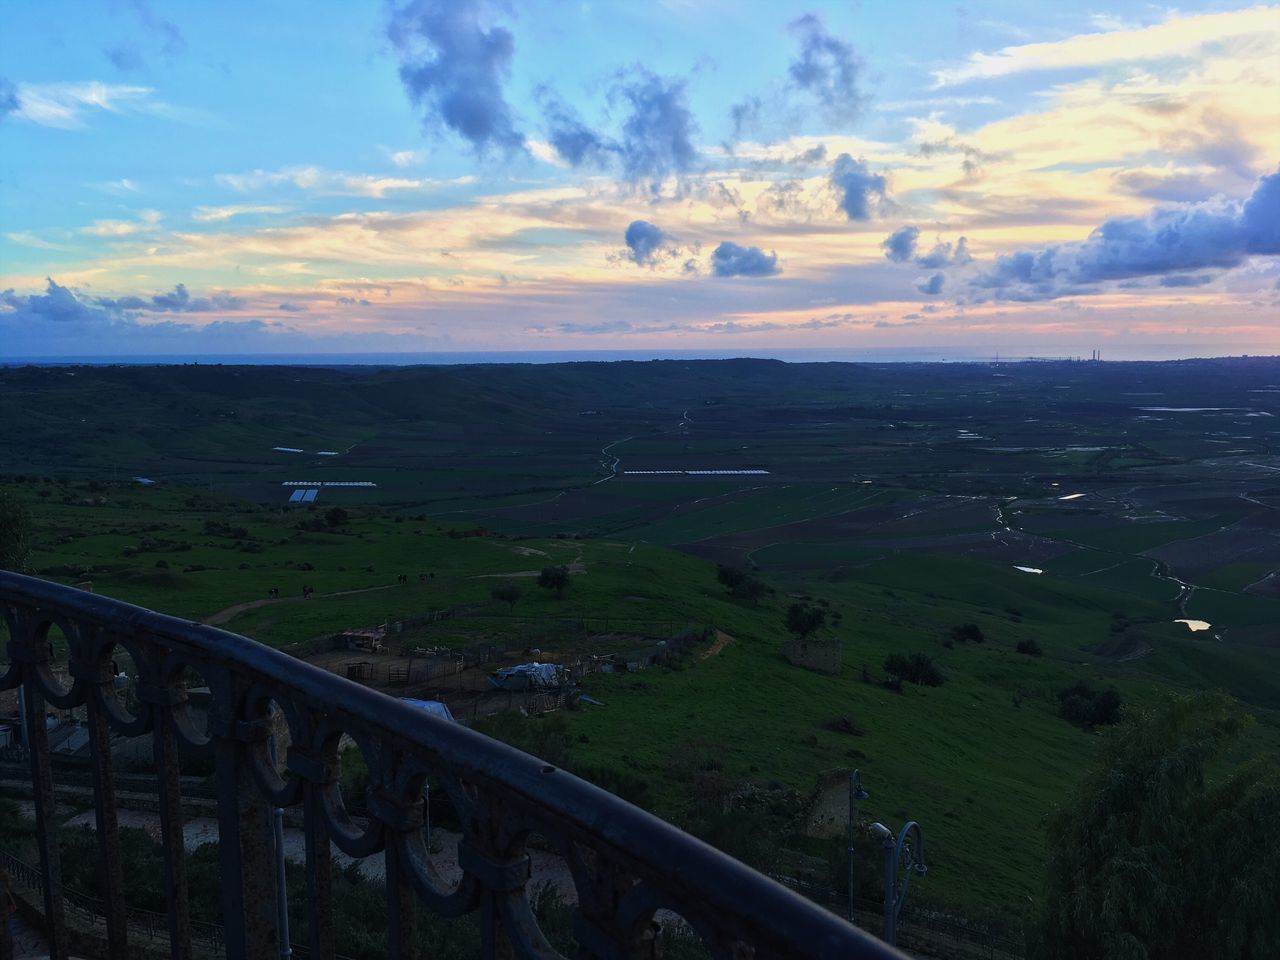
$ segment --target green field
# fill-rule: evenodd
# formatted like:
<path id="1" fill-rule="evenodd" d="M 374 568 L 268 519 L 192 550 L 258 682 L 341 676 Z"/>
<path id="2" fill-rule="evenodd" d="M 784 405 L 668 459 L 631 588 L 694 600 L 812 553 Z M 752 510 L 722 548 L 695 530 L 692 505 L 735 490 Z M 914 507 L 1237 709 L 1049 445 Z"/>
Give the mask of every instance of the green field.
<path id="1" fill-rule="evenodd" d="M 596 706 L 564 714 L 573 766 L 627 790 L 649 808 L 684 825 L 700 813 L 686 770 L 688 758 L 710 753 L 731 781 L 783 785 L 809 796 L 823 774 L 858 767 L 871 794 L 862 815 L 895 823 L 915 817 L 928 831 L 931 871 L 918 896 L 967 911 L 1026 915 L 1041 894 L 1044 817 L 1080 778 L 1098 739 L 1058 717 L 1058 691 L 1079 681 L 1119 690 L 1130 710 L 1172 691 L 1224 688 L 1257 717 L 1249 747 L 1280 753 L 1280 643 L 1269 640 L 1280 600 L 1243 590 L 1280 568 L 1280 546 L 1272 546 L 1269 475 L 1270 421 L 1250 421 L 1254 450 L 1228 463 L 1198 440 L 1199 420 L 1138 421 L 1124 394 L 1179 385 L 1180 404 L 1259 406 L 1247 391 L 1280 375 L 1280 365 L 1008 365 L 998 393 L 987 365 L 790 367 L 766 361 L 393 370 L 298 368 L 77 368 L 0 368 L 0 449 L 8 468 L 0 488 L 16 495 L 36 518 L 36 574 L 188 618 L 206 619 L 301 656 L 324 647 L 332 633 L 468 603 L 476 615 L 421 629 L 412 641 L 454 647 L 491 642 L 556 651 L 582 641 L 560 625 L 590 619 L 627 640 L 629 622 L 718 631 L 728 639 L 713 657 L 705 644 L 667 667 L 587 678 Z M 819 605 L 828 617 L 819 635 L 842 641 L 842 672 L 829 676 L 790 665 L 782 655 L 788 605 Z M 926 653 L 944 674 L 942 686 L 887 689 L 883 664 L 890 653 Z M 716 562 L 738 565 L 767 586 L 757 604 L 735 598 L 717 581 Z M 315 505 L 289 505 L 284 480 L 374 480 L 376 488 L 323 488 Z M 624 470 L 761 468 L 767 476 L 612 476 L 614 456 Z M 536 570 L 565 563 L 576 571 L 564 600 L 535 586 Z M 831 844 L 794 833 L 785 843 L 814 859 L 828 856 Z M 514 608 L 490 599 L 492 586 L 510 577 L 524 588 Z M 951 628 L 977 623 L 985 643 L 951 643 Z M 1050 388 L 1066 376 L 1090 381 L 1068 401 Z M 1194 634 L 1172 621 L 1183 616 L 1211 621 L 1213 630 Z M 983 436 L 982 447 L 955 439 L 960 428 Z M 270 450 L 278 444 L 314 451 L 299 457 Z M 1177 578 L 1194 586 L 1181 611 Z M 1033 639 L 1043 656 L 1014 652 Z"/>

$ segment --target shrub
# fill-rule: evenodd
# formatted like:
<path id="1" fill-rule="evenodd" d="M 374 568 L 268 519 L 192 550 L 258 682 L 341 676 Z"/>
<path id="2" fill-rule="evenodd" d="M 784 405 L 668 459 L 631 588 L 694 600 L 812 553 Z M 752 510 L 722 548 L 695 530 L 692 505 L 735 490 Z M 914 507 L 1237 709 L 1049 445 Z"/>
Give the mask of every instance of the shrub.
<path id="1" fill-rule="evenodd" d="M 1072 686 L 1059 691 L 1059 716 L 1076 726 L 1084 728 L 1115 724 L 1121 720 L 1122 704 L 1121 694 L 1114 689 L 1103 691 L 1094 690 L 1085 681 L 1079 681 Z"/>
<path id="2" fill-rule="evenodd" d="M 1041 656 L 1043 651 L 1037 641 L 1033 639 L 1025 639 L 1017 642 L 1016 649 L 1017 653 L 1035 657 Z"/>
<path id="3" fill-rule="evenodd" d="M 965 623 L 953 627 L 950 635 L 953 640 L 961 643 L 971 641 L 977 643 L 984 642 L 985 638 L 982 630 L 977 624 L 971 623 Z"/>
<path id="4" fill-rule="evenodd" d="M 944 680 L 942 673 L 937 667 L 931 657 L 921 653 L 916 653 L 909 656 L 901 654 L 890 654 L 883 663 L 886 672 L 902 681 L 918 685 L 933 686 L 941 686 Z"/>

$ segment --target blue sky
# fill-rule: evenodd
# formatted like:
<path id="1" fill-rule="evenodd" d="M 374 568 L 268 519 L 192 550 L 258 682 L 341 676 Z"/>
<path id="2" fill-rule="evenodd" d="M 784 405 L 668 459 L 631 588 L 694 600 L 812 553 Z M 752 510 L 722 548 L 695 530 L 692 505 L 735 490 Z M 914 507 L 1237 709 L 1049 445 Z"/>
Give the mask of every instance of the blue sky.
<path id="1" fill-rule="evenodd" d="M 0 47 L 0 356 L 471 350 L 701 350 L 763 355 L 778 350 L 929 348 L 1134 355 L 1275 352 L 1280 299 L 1280 7 L 1217 3 L 1168 8 L 1138 2 L 1094 8 L 1018 3 L 775 3 L 669 0 L 640 4 L 538 0 L 266 3 L 84 0 L 10 4 Z"/>

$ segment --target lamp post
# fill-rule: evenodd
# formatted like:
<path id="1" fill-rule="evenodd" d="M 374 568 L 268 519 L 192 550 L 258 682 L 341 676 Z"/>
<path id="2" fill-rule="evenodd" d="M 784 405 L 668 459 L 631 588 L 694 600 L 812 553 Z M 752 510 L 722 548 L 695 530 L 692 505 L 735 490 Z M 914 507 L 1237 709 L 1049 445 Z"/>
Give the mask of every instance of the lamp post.
<path id="1" fill-rule="evenodd" d="M 884 942 L 896 946 L 897 922 L 912 875 L 924 876 L 928 872 L 924 859 L 924 843 L 922 830 L 916 821 L 909 821 L 901 830 L 895 839 L 892 831 L 880 822 L 872 823 L 872 832 L 882 840 L 885 858 Z M 915 836 L 914 845 L 907 839 L 913 832 Z M 900 889 L 898 884 L 900 871 L 903 875 Z"/>
<path id="2" fill-rule="evenodd" d="M 848 882 L 848 919 L 851 924 L 855 924 L 855 891 L 854 840 L 857 821 L 857 802 L 869 799 L 869 795 L 862 787 L 859 770 L 855 769 L 849 774 L 848 787 L 848 826 L 847 830 Z"/>

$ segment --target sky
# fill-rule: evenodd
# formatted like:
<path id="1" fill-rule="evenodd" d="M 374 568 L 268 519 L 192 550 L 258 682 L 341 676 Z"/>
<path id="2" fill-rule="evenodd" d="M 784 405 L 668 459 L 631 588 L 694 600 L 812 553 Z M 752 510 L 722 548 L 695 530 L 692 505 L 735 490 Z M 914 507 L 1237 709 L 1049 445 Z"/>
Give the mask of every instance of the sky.
<path id="1" fill-rule="evenodd" d="M 1076 5 L 1016 2 L 657 0 L 637 4 L 596 0 L 219 0 L 12 0 L 0 36 L 0 357 L 512 351 L 638 351 L 750 355 L 951 351 L 958 355 L 1150 357 L 1280 353 L 1280 6 L 1221 3 Z"/>

